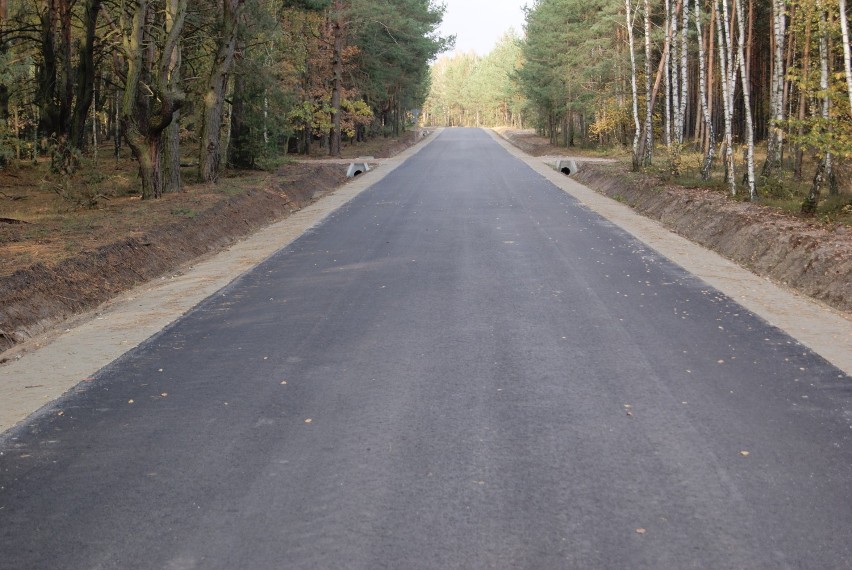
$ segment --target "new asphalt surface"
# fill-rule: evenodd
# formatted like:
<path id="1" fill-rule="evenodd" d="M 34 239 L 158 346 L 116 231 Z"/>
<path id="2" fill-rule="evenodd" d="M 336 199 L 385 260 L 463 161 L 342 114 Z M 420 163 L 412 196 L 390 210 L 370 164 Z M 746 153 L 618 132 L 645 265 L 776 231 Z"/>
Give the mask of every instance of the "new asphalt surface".
<path id="1" fill-rule="evenodd" d="M 285 569 L 830 568 L 852 568 L 852 385 L 848 376 L 561 192 L 478 130 L 447 129 L 436 141 L 318 226 L 157 335 L 0 439 L 0 569 L 149 569 Z"/>

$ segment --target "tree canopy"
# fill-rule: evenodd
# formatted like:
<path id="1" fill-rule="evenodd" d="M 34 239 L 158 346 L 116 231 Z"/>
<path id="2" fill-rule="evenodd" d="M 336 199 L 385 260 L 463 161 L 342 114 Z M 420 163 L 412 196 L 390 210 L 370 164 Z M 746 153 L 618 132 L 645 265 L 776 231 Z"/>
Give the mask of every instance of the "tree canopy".
<path id="1" fill-rule="evenodd" d="M 226 164 L 239 168 L 252 167 L 261 158 L 291 151 L 339 153 L 341 141 L 355 141 L 374 136 L 398 134 L 411 123 L 412 110 L 420 109 L 428 91 L 430 61 L 453 42 L 436 34 L 445 8 L 429 0 L 223 0 L 213 4 L 200 0 L 0 0 L 0 168 L 11 161 L 50 156 L 57 173 L 72 173 L 83 153 L 96 152 L 98 144 L 113 139 L 117 154 L 127 144 L 140 165 L 143 198 L 154 198 L 180 187 L 180 162 L 197 158 L 199 178 L 213 182 Z"/>
<path id="2" fill-rule="evenodd" d="M 852 64 L 846 0 L 534 0 L 526 9 L 523 38 L 509 35 L 488 55 L 458 54 L 440 59 L 432 66 L 432 89 L 426 105 L 426 120 L 431 124 L 479 126 L 532 126 L 557 145 L 621 146 L 632 149 L 634 168 L 650 167 L 661 145 L 668 173 L 680 174 L 685 151 L 703 154 L 701 176 L 708 179 L 719 156 L 730 192 L 754 199 L 777 191 L 779 177 L 811 177 L 813 189 L 802 210 L 812 213 L 824 187 L 831 195 L 839 192 L 852 155 Z M 802 166 L 807 162 L 816 170 L 806 174 Z"/>

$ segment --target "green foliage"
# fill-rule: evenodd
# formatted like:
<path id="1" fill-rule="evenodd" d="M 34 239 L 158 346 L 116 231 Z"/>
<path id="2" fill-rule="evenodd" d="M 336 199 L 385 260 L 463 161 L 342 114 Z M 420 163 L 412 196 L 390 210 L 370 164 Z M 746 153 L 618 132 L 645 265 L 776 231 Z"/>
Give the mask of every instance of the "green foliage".
<path id="1" fill-rule="evenodd" d="M 437 36 L 437 29 L 443 17 L 444 8 L 423 0 L 388 0 L 382 3 L 371 0 L 351 0 L 350 14 L 353 43 L 359 50 L 354 60 L 359 71 L 353 85 L 373 109 L 376 116 L 381 117 L 384 122 L 392 121 L 397 132 L 404 119 L 404 111 L 421 107 L 428 93 L 429 85 L 429 62 L 439 53 L 451 47 L 453 39 Z"/>
<path id="2" fill-rule="evenodd" d="M 283 0 L 282 5 L 285 8 L 298 8 L 306 10 L 311 10 L 315 11 L 327 9 L 331 4 L 331 0 Z"/>
<path id="3" fill-rule="evenodd" d="M 539 0 L 527 12 L 526 39 L 523 48 L 525 64 L 517 75 L 523 93 L 529 102 L 537 124 L 541 130 L 550 132 L 571 113 L 592 117 L 591 124 L 596 126 L 591 133 L 599 139 L 623 131 L 622 127 L 611 122 L 616 116 L 623 123 L 628 116 L 622 112 L 614 113 L 610 103 L 619 85 L 618 74 L 625 66 L 623 50 L 615 32 L 621 24 L 623 4 L 609 0 Z M 623 96 L 620 107 L 627 107 Z"/>
<path id="4" fill-rule="evenodd" d="M 513 77 L 523 64 L 521 41 L 514 31 L 509 30 L 487 56 L 480 57 L 473 53 L 461 53 L 441 58 L 431 68 L 431 90 L 424 106 L 425 122 L 431 125 L 499 126 L 506 125 L 521 126 L 525 101 Z"/>
<path id="5" fill-rule="evenodd" d="M 175 208 L 170 211 L 171 215 L 182 218 L 187 219 L 191 219 L 195 218 L 199 213 L 191 208 L 183 207 L 181 208 Z"/>

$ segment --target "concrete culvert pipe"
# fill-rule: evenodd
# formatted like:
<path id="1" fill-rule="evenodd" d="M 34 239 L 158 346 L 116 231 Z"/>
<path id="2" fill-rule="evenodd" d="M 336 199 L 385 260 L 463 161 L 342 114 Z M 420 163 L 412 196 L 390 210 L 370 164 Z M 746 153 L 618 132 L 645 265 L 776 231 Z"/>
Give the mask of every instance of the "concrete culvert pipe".
<path id="1" fill-rule="evenodd" d="M 369 171 L 369 164 L 365 162 L 358 162 L 354 163 L 351 163 L 348 168 L 347 173 L 347 178 L 353 178 L 362 174 Z"/>
<path id="2" fill-rule="evenodd" d="M 556 169 L 562 173 L 568 176 L 572 175 L 578 171 L 578 166 L 575 160 L 571 159 L 559 159 L 556 164 Z"/>

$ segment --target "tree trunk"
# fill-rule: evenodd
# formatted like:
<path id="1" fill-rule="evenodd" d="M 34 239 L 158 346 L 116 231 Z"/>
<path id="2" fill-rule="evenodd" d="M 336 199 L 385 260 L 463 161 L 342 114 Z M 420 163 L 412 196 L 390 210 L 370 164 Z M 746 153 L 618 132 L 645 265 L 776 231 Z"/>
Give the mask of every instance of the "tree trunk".
<path id="1" fill-rule="evenodd" d="M 685 120 L 687 109 L 687 100 L 689 92 L 688 87 L 688 31 L 689 9 L 689 0 L 683 0 L 683 6 L 681 7 L 682 17 L 681 35 L 680 58 L 680 68 L 681 76 L 678 114 L 676 124 L 675 142 L 682 146 L 685 134 Z M 700 0 L 693 0 L 697 3 Z"/>
<path id="2" fill-rule="evenodd" d="M 632 163 L 633 171 L 638 171 L 640 167 L 641 161 L 639 154 L 639 144 L 641 136 L 641 127 L 638 108 L 637 77 L 636 62 L 634 40 L 634 24 L 633 20 L 631 0 L 625 0 L 627 26 L 628 32 L 628 43 L 630 52 L 631 70 L 632 112 L 635 131 L 632 146 Z"/>
<path id="3" fill-rule="evenodd" d="M 74 78 L 71 47 L 72 15 L 71 0 L 55 0 L 57 4 L 60 31 L 59 72 L 60 77 L 57 83 L 58 91 L 59 131 L 56 133 L 64 139 L 68 137 L 71 125 L 72 105 L 74 94 Z"/>
<path id="4" fill-rule="evenodd" d="M 330 156 L 339 157 L 341 148 L 341 115 L 343 72 L 343 53 L 345 37 L 344 10 L 343 0 L 335 0 L 332 27 L 333 42 L 332 65 L 332 81 L 331 114 L 332 130 L 329 151 Z"/>
<path id="5" fill-rule="evenodd" d="M 695 20 L 698 43 L 699 87 L 699 93 L 700 105 L 709 144 L 707 144 L 701 170 L 701 175 L 703 180 L 709 179 L 715 152 L 715 133 L 711 113 L 709 109 L 708 100 L 712 101 L 712 95 L 708 94 L 707 84 L 705 76 L 705 49 L 701 25 L 701 15 L 700 0 L 695 0 Z"/>
<path id="6" fill-rule="evenodd" d="M 847 91 L 850 104 L 850 113 L 852 113 L 852 55 L 850 47 L 850 38 L 848 28 L 848 21 L 846 13 L 846 0 L 839 0 L 839 15 L 841 27 L 843 46 L 843 50 L 844 68 L 847 87 Z"/>
<path id="7" fill-rule="evenodd" d="M 802 179 L 802 167 L 804 152 L 804 144 L 801 142 L 804 135 L 804 127 L 810 90 L 808 86 L 807 78 L 810 72 L 810 51 L 812 31 L 810 12 L 808 13 L 805 22 L 805 35 L 803 47 L 802 74 L 802 80 L 800 84 L 799 91 L 798 112 L 797 116 L 798 122 L 796 151 L 794 165 L 794 176 L 798 179 Z"/>
<path id="8" fill-rule="evenodd" d="M 3 59 L 8 50 L 8 45 L 6 37 L 6 31 L 8 19 L 8 0 L 0 0 L 0 60 Z M 0 124 L 4 125 L 7 124 L 10 115 L 9 108 L 9 103 L 11 95 L 9 88 L 6 84 L 0 81 Z M 0 153 L 0 168 L 6 164 L 6 158 L 4 153 Z M 19 160 L 20 158 L 20 144 L 17 145 L 17 154 Z M 17 126 L 18 122 L 16 114 L 15 124 L 16 126 L 16 139 L 17 137 Z"/>
<path id="9" fill-rule="evenodd" d="M 745 14 L 743 7 L 742 0 L 737 0 L 737 15 L 739 36 L 738 49 L 738 57 L 743 91 L 744 107 L 746 122 L 746 179 L 749 190 L 749 198 L 753 201 L 757 198 L 755 180 L 754 147 L 754 133 L 753 118 L 750 99 L 751 83 L 746 64 L 744 52 L 745 34 Z"/>
<path id="10" fill-rule="evenodd" d="M 820 82 L 821 100 L 820 116 L 822 120 L 821 128 L 823 136 L 829 128 L 830 111 L 829 75 L 828 55 L 828 37 L 829 33 L 825 7 L 821 2 L 817 2 L 817 8 L 819 12 L 819 19 L 820 35 L 819 40 L 820 62 Z M 809 194 L 802 205 L 801 210 L 803 214 L 814 215 L 817 210 L 823 187 L 827 183 L 831 186 L 830 181 L 832 174 L 832 154 L 827 148 L 819 149 L 821 155 Z"/>
<path id="11" fill-rule="evenodd" d="M 41 37 L 41 61 L 37 69 L 35 101 L 39 109 L 38 130 L 49 135 L 59 132 L 59 122 L 58 109 L 55 103 L 57 68 L 55 38 L 57 19 L 55 0 L 44 0 L 42 4 L 42 11 L 40 15 Z"/>
<path id="12" fill-rule="evenodd" d="M 802 203 L 801 210 L 802 214 L 812 216 L 816 214 L 822 191 L 826 178 L 826 159 L 830 155 L 826 155 L 823 159 L 819 160 L 817 166 L 809 194 Z"/>
<path id="13" fill-rule="evenodd" d="M 730 32 L 727 0 L 713 0 L 713 6 L 716 13 L 717 32 L 719 37 L 719 57 L 725 130 L 724 140 L 725 144 L 725 154 L 726 180 L 730 187 L 731 194 L 736 196 L 736 182 L 734 168 L 734 159 L 732 126 L 733 104 L 733 92 L 736 78 L 732 56 L 733 48 Z M 718 7 L 718 3 L 722 4 L 721 15 Z"/>
<path id="14" fill-rule="evenodd" d="M 654 141 L 653 136 L 653 103 L 651 95 L 651 60 L 652 56 L 651 45 L 651 5 L 650 0 L 644 0 L 645 69 L 646 103 L 646 109 L 645 124 L 643 128 L 644 136 L 640 145 L 640 152 L 643 166 L 650 166 L 652 162 Z"/>
<path id="15" fill-rule="evenodd" d="M 143 199 L 160 198 L 166 188 L 163 177 L 162 158 L 163 131 L 172 123 L 184 100 L 184 93 L 171 89 L 170 72 L 174 55 L 186 14 L 187 0 L 176 0 L 171 17 L 170 29 L 163 33 L 155 34 L 153 28 L 154 12 L 147 0 L 136 0 L 131 28 L 124 36 L 124 51 L 127 68 L 121 112 L 121 120 L 127 141 L 140 167 Z M 155 51 L 155 42 L 164 36 L 162 43 Z"/>
<path id="16" fill-rule="evenodd" d="M 710 22 L 708 28 L 709 41 L 708 44 L 709 55 L 707 59 L 707 105 L 711 120 L 713 121 L 714 110 L 716 97 L 715 78 L 715 70 L 716 44 L 717 40 L 716 31 L 717 27 L 715 24 L 717 13 L 711 6 Z M 710 151 L 706 148 L 711 142 L 709 138 L 709 131 L 705 137 L 705 154 Z M 708 0 L 712 4 L 716 0 Z M 714 129 L 715 132 L 715 123 L 713 123 Z M 713 144 L 716 144 L 714 139 Z"/>
<path id="17" fill-rule="evenodd" d="M 247 108 L 246 103 L 246 77 L 244 73 L 236 72 L 234 79 L 234 89 L 230 123 L 231 143 L 228 149 L 228 162 L 233 168 L 242 169 L 249 169 L 255 166 L 255 158 L 251 142 L 251 130 L 246 117 Z M 240 45 L 240 51 L 244 50 L 244 46 Z"/>
<path id="18" fill-rule="evenodd" d="M 834 126 L 831 121 L 832 110 L 831 75 L 833 68 L 833 57 L 834 51 L 831 42 L 832 27 L 829 21 L 828 7 L 824 4 L 825 0 L 818 0 L 817 5 L 820 11 L 820 25 L 821 29 L 820 40 L 820 51 L 821 73 L 820 85 L 822 96 L 822 107 L 821 111 L 824 128 L 823 137 L 829 140 L 833 139 Z M 836 195 L 838 191 L 833 167 L 834 163 L 831 143 L 825 143 L 823 163 L 824 167 L 824 180 L 827 184 L 830 195 Z"/>
<path id="19" fill-rule="evenodd" d="M 774 48 L 774 55 L 770 91 L 770 113 L 771 117 L 770 132 L 767 144 L 767 156 L 762 169 L 762 176 L 771 177 L 776 169 L 780 169 L 783 146 L 783 124 L 785 117 L 784 99 L 783 95 L 786 73 L 784 57 L 786 30 L 785 0 L 773 0 L 772 5 Z"/>
<path id="20" fill-rule="evenodd" d="M 199 178 L 204 182 L 215 182 L 218 178 L 221 165 L 221 137 L 224 114 L 225 97 L 228 80 L 234 57 L 240 17 L 244 6 L 244 0 L 223 0 L 224 9 L 222 23 L 222 31 L 217 51 L 206 87 L 202 119 L 201 142 L 199 169 Z"/>
<path id="21" fill-rule="evenodd" d="M 665 12 L 665 42 L 663 54 L 665 60 L 664 69 L 664 87 L 665 91 L 664 106 L 665 110 L 664 127 L 664 140 L 670 156 L 672 148 L 672 93 L 678 89 L 673 85 L 672 68 L 672 57 L 671 53 L 672 39 L 672 29 L 675 24 L 676 18 L 672 12 L 671 5 L 671 0 L 664 0 Z"/>
<path id="22" fill-rule="evenodd" d="M 80 51 L 76 75 L 76 100 L 71 119 L 70 137 L 71 143 L 76 149 L 83 149 L 85 140 L 85 124 L 93 101 L 94 89 L 94 80 L 96 71 L 94 57 L 98 15 L 101 8 L 101 0 L 86 0 L 84 11 L 84 36 Z"/>
<path id="23" fill-rule="evenodd" d="M 162 162 L 163 168 L 164 192 L 180 192 L 182 188 L 181 171 L 180 138 L 180 127 L 181 109 L 176 109 L 172 121 L 166 128 L 163 135 Z M 182 51 L 180 45 L 175 45 L 174 49 L 168 64 L 167 79 L 167 87 L 171 92 L 180 90 L 181 76 L 180 70 L 182 63 Z M 178 0 L 168 0 L 168 8 L 166 12 L 166 30 L 169 34 L 173 28 L 180 13 L 180 5 Z"/>

